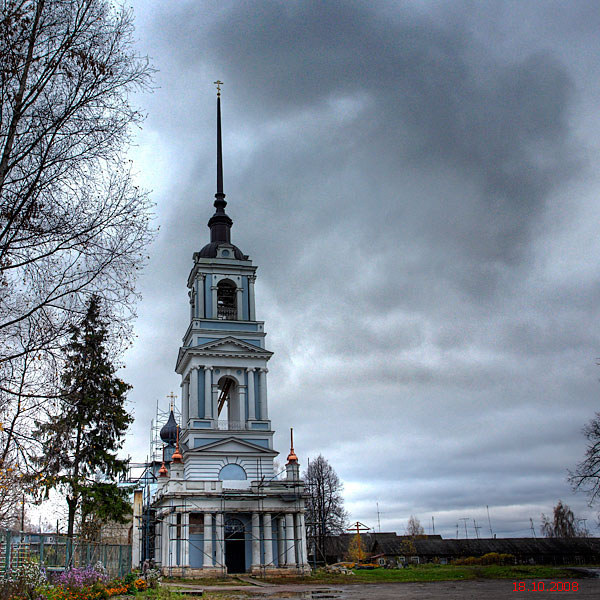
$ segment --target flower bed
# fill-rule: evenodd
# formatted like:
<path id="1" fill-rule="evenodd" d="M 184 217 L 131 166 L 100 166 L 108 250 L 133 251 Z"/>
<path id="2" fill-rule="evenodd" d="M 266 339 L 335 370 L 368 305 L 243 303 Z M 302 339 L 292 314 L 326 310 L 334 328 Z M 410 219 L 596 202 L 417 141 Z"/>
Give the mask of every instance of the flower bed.
<path id="1" fill-rule="evenodd" d="M 32 561 L 25 561 L 19 567 L 8 574 L 0 578 L 0 600 L 105 600 L 114 596 L 133 595 L 145 591 L 150 587 L 157 587 L 160 579 L 152 570 L 144 577 L 132 572 L 124 578 L 110 580 L 104 568 L 101 563 L 83 568 L 71 568 L 59 574 L 47 575 L 44 568 Z"/>

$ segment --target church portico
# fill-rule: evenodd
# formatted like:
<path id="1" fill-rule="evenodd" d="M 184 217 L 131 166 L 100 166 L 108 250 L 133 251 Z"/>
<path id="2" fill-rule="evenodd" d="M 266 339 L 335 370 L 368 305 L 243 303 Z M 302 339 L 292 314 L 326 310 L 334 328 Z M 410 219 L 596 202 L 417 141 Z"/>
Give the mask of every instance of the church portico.
<path id="1" fill-rule="evenodd" d="M 305 541 L 294 524 L 299 523 L 302 513 L 275 514 L 257 510 L 248 513 L 243 509 L 222 511 L 213 509 L 200 511 L 195 508 L 185 513 L 178 507 L 171 513 L 162 513 L 157 517 L 162 520 L 161 535 L 158 541 L 163 573 L 172 576 L 199 576 L 218 575 L 226 573 L 281 574 L 307 572 Z"/>
<path id="2" fill-rule="evenodd" d="M 217 191 L 214 202 L 215 212 L 208 222 L 210 242 L 193 255 L 193 265 L 187 281 L 190 310 L 190 320 L 178 353 L 175 370 L 181 378 L 181 422 L 177 428 L 173 412 L 160 434 L 167 447 L 152 504 L 155 515 L 154 557 L 163 573 L 170 576 L 203 577 L 227 573 L 280 574 L 308 573 L 304 517 L 305 492 L 292 442 L 284 474 L 275 471 L 274 460 L 279 454 L 273 447 L 273 432 L 268 409 L 267 364 L 273 354 L 266 347 L 264 322 L 256 320 L 255 291 L 256 269 L 249 257 L 231 242 L 232 219 L 225 213 L 221 142 L 220 97 L 217 101 Z"/>

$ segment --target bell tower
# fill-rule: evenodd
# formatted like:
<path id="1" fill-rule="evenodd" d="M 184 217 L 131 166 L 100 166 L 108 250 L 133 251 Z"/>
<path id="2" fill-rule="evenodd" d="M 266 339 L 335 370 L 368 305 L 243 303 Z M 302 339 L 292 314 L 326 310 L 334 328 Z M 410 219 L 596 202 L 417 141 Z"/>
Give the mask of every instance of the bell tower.
<path id="1" fill-rule="evenodd" d="M 254 287 L 257 267 L 231 240 L 232 220 L 227 213 L 223 181 L 220 87 L 217 102 L 217 189 L 214 202 L 215 213 L 209 218 L 210 242 L 193 255 L 193 265 L 187 281 L 190 308 L 189 321 L 177 358 L 176 371 L 181 377 L 181 422 L 178 429 L 173 414 L 164 430 L 164 440 L 169 449 L 159 472 L 157 490 L 152 503 L 156 516 L 155 556 L 164 575 L 203 577 L 226 573 L 283 574 L 309 573 L 305 523 L 305 491 L 300 475 L 298 458 L 292 447 L 284 473 L 274 471 L 273 431 L 269 417 L 267 395 L 267 364 L 273 353 L 266 349 L 264 322 L 256 318 Z"/>
<path id="2" fill-rule="evenodd" d="M 210 242 L 193 255 L 194 263 L 187 281 L 190 305 L 190 322 L 177 358 L 176 371 L 181 377 L 182 419 L 182 443 L 189 453 L 185 463 L 187 478 L 215 479 L 214 464 L 203 460 L 194 451 L 226 438 L 256 445 L 267 451 L 259 462 L 242 465 L 249 479 L 273 475 L 273 434 L 268 414 L 267 391 L 267 362 L 273 354 L 266 349 L 264 323 L 256 318 L 254 287 L 257 268 L 246 254 L 231 242 L 232 220 L 225 211 L 227 204 L 223 190 L 223 171 L 221 125 L 221 101 L 219 92 L 217 98 L 217 189 L 214 202 L 215 211 L 209 220 Z M 239 464 L 238 457 L 232 455 L 228 459 Z"/>

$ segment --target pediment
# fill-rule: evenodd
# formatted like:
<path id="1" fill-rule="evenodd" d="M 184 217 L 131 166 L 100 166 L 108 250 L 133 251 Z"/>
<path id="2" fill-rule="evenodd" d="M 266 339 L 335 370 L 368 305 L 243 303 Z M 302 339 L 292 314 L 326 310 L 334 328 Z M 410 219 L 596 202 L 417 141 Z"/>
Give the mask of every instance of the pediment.
<path id="1" fill-rule="evenodd" d="M 175 369 L 177 373 L 181 373 L 186 356 L 192 356 L 195 354 L 205 356 L 221 357 L 240 358 L 253 358 L 269 360 L 273 353 L 258 346 L 241 340 L 231 336 L 227 336 L 222 338 L 208 342 L 195 346 L 184 347 L 180 348 Z"/>
<path id="2" fill-rule="evenodd" d="M 237 353 L 241 351 L 248 353 L 272 354 L 270 352 L 263 349 L 258 346 L 238 339 L 231 336 L 228 336 L 223 338 L 196 346 L 192 349 L 203 350 L 203 351 L 210 350 L 221 352 L 233 352 Z"/>
<path id="3" fill-rule="evenodd" d="M 199 447 L 190 449 L 189 452 L 196 454 L 207 454 L 250 455 L 254 456 L 258 454 L 266 456 L 275 456 L 280 453 L 251 442 L 233 437 L 228 437 Z"/>

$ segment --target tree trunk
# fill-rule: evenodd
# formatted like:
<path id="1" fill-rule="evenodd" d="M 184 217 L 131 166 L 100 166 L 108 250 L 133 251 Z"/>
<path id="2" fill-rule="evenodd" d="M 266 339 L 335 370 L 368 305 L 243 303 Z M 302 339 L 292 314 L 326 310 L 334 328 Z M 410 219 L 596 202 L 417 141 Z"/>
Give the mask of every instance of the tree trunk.
<path id="1" fill-rule="evenodd" d="M 68 506 L 68 521 L 67 536 L 72 539 L 74 532 L 74 525 L 75 517 L 77 506 L 77 499 L 75 496 L 71 497 L 69 496 L 66 498 Z"/>

